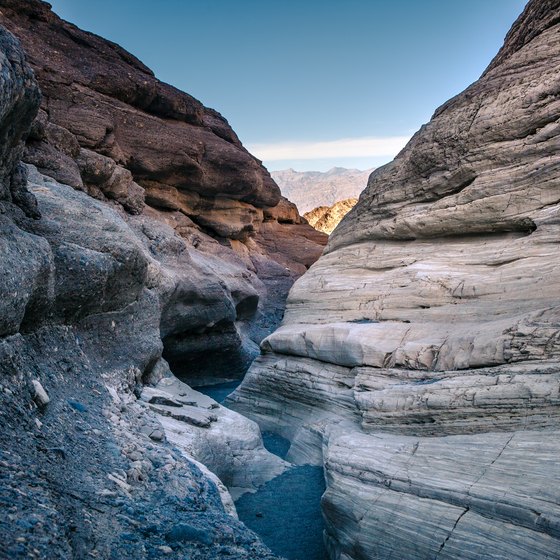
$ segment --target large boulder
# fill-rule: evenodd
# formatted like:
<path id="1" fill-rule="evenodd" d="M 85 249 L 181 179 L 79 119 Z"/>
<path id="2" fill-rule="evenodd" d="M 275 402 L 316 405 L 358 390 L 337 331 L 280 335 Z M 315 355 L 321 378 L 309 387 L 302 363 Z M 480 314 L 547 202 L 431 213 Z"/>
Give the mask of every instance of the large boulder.
<path id="1" fill-rule="evenodd" d="M 516 559 L 556 557 L 560 548 L 559 437 L 560 431 L 560 296 L 558 244 L 560 240 L 560 51 L 559 0 L 532 0 L 508 35 L 503 48 L 479 80 L 437 110 L 393 162 L 373 172 L 359 202 L 334 231 L 324 254 L 292 288 L 283 325 L 262 343 L 263 352 L 230 402 L 236 409 L 292 439 L 291 457 L 298 460 L 324 463 L 328 485 L 323 501 L 330 558 L 482 559 L 490 557 Z"/>

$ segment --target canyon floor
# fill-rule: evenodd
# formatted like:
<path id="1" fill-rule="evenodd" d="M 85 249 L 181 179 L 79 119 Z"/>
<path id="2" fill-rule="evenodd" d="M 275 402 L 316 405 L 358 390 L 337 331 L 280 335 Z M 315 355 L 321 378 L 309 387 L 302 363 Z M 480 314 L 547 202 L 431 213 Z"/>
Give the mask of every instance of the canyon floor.
<path id="1" fill-rule="evenodd" d="M 245 493 L 234 503 L 240 520 L 257 533 L 266 545 L 275 553 L 288 560 L 324 560 L 327 556 L 323 538 L 324 524 L 320 506 L 321 498 L 325 490 L 324 470 L 320 466 L 306 465 L 292 465 L 289 469 L 269 481 L 253 493 Z M 290 445 L 290 441 L 272 432 L 262 433 L 264 448 L 282 459 L 286 458 Z M 239 381 L 224 384 L 207 386 L 198 389 L 202 392 L 221 402 L 238 387 Z"/>

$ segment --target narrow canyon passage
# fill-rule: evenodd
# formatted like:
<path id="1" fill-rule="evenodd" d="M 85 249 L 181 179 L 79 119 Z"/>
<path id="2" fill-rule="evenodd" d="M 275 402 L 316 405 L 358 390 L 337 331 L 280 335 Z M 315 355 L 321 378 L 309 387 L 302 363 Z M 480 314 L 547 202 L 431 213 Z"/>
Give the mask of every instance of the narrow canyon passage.
<path id="1" fill-rule="evenodd" d="M 322 467 L 307 465 L 294 465 L 285 472 L 269 481 L 255 492 L 243 494 L 235 503 L 239 519 L 259 535 L 265 544 L 276 554 L 290 560 L 324 560 L 327 556 L 323 538 L 324 523 L 321 512 L 320 501 L 325 489 L 325 482 Z M 288 440 L 271 432 L 262 433 L 264 448 L 284 460 L 291 444 Z M 240 381 L 197 387 L 196 389 L 220 403 L 239 386 Z"/>
<path id="2" fill-rule="evenodd" d="M 439 107 L 391 162 L 367 172 L 358 201 L 328 236 L 312 228 L 257 156 L 252 155 L 223 115 L 162 80 L 133 54 L 112 42 L 63 20 L 42 0 L 0 0 L 0 335 L 0 558 L 159 560 L 427 560 L 560 560 L 560 17 L 560 0 L 529 0 L 482 77 Z M 321 122 L 327 132 L 337 114 L 353 129 L 349 109 L 362 88 L 347 89 Z M 197 60 L 219 78 L 219 106 L 233 96 L 233 85 L 252 81 L 223 76 L 196 45 Z M 436 84 L 421 58 L 416 83 L 405 67 L 395 66 L 407 80 L 406 103 L 397 104 L 398 116 L 411 98 L 408 83 Z M 270 67 L 232 56 L 262 85 Z M 212 45 L 219 40 L 219 9 L 209 18 L 182 18 L 212 24 Z M 421 36 L 406 51 L 407 57 L 431 35 L 414 19 Z M 178 4 L 172 18 L 183 26 L 171 38 L 186 37 Z M 363 141 L 377 138 L 377 125 L 365 125 Z M 382 23 L 392 33 L 404 27 L 400 18 Z M 374 34 L 368 27 L 362 52 L 370 52 Z M 193 59 L 182 54 L 190 87 Z M 298 189 L 315 205 L 313 188 Z M 420 9 L 435 21 L 442 10 Z M 250 105 L 259 100 L 259 88 L 252 88 Z M 259 117 L 256 122 L 264 135 L 267 121 Z M 348 69 L 355 59 L 338 57 Z M 272 37 L 268 24 L 257 27 Z"/>

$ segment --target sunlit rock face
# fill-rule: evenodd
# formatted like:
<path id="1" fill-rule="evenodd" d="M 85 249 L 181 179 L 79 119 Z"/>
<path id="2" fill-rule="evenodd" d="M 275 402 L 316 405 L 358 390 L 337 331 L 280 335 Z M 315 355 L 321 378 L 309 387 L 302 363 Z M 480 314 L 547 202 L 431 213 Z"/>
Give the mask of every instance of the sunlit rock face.
<path id="1" fill-rule="evenodd" d="M 560 256 L 560 3 L 556 0 L 532 0 L 512 28 L 501 51 L 478 81 L 438 109 L 391 164 L 375 171 L 359 201 L 331 235 L 325 254 L 292 288 L 283 325 L 262 343 L 262 353 L 231 400 L 232 406 L 293 440 L 291 457 L 301 461 L 324 462 L 327 482 L 323 503 L 330 555 L 332 559 L 397 558 L 417 559 L 552 558 L 560 551 Z"/>
<path id="2" fill-rule="evenodd" d="M 350 198 L 348 199 L 340 200 L 331 206 L 319 206 L 304 214 L 305 219 L 316 229 L 330 235 L 344 217 L 353 207 L 357 202 L 357 198 Z"/>

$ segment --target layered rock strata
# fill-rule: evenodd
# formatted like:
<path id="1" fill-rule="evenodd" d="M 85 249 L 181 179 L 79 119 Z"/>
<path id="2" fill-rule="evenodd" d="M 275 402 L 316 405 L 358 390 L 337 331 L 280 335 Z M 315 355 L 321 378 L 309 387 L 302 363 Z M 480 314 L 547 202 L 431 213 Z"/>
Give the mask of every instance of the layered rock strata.
<path id="1" fill-rule="evenodd" d="M 557 254 L 560 240 L 560 9 L 559 0 L 532 0 L 507 36 L 503 48 L 478 81 L 437 110 L 393 162 L 373 172 L 361 199 L 332 235 L 324 255 L 292 288 L 283 325 L 262 343 L 262 354 L 230 401 L 232 406 L 292 439 L 291 457 L 303 462 L 323 462 L 328 483 L 323 502 L 330 556 L 334 559 L 405 558 L 409 559 L 556 558 L 560 551 L 560 353 L 560 261 Z"/>
<path id="2" fill-rule="evenodd" d="M 199 286 L 204 285 L 206 272 L 194 273 L 191 283 L 185 278 L 179 290 L 169 296 L 161 325 L 166 357 L 175 372 L 202 383 L 213 377 L 242 375 L 257 351 L 257 343 L 276 326 L 283 313 L 285 299 L 290 286 L 320 255 L 327 238 L 308 226 L 292 203 L 281 197 L 279 189 L 261 163 L 247 152 L 225 119 L 189 95 L 156 79 L 152 71 L 121 47 L 58 18 L 47 3 L 36 0 L 0 0 L 0 22 L 20 39 L 42 91 L 41 105 L 28 137 L 23 159 L 44 174 L 128 213 L 153 219 L 173 228 L 198 255 L 207 254 L 207 266 L 214 270 L 201 299 Z M 211 278 L 223 273 L 227 288 Z M 207 312 L 199 313 L 205 298 L 209 299 Z M 206 360 L 209 350 L 214 354 L 212 364 Z M 220 305 L 211 302 L 224 294 Z"/>

